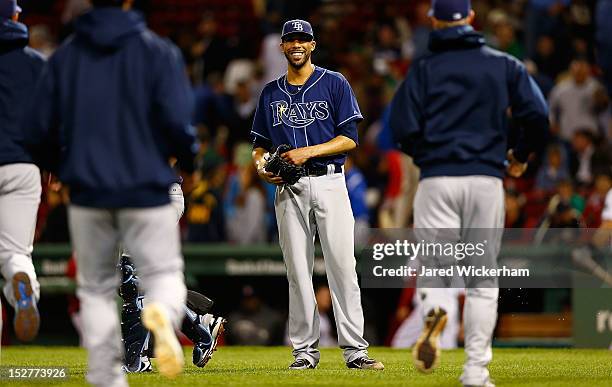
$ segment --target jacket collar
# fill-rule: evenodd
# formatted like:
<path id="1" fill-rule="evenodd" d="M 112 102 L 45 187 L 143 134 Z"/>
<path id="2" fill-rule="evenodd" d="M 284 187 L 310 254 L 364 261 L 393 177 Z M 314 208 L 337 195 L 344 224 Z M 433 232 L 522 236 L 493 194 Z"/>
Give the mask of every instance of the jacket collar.
<path id="1" fill-rule="evenodd" d="M 429 48 L 432 52 L 459 49 L 463 49 L 479 47 L 485 44 L 485 40 L 482 34 L 474 30 L 472 26 L 468 25 L 464 25 L 437 30 L 431 32 L 429 42 Z"/>

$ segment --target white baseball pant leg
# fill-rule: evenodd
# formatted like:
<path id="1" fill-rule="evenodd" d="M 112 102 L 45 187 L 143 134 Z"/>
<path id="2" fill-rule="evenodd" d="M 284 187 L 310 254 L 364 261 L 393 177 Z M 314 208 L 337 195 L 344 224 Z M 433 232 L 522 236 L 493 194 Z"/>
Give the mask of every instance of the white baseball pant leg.
<path id="1" fill-rule="evenodd" d="M 31 258 L 36 223 L 37 213 L 41 195 L 41 181 L 39 169 L 33 164 L 19 163 L 0 166 L 0 269 L 5 281 L 3 292 L 10 305 L 14 306 L 16 301 L 12 287 L 12 277 L 19 272 L 25 272 L 29 277 L 37 301 L 40 295 L 40 287 Z M 0 332 L 2 328 L 2 321 L 0 321 Z"/>
<path id="2" fill-rule="evenodd" d="M 180 183 L 174 183 L 170 185 L 169 191 L 170 203 L 175 210 L 176 218 L 176 222 L 178 224 L 184 213 L 185 204 L 183 192 Z M 130 253 L 122 246 L 118 254 L 119 260 L 123 255 L 130 256 Z"/>
<path id="3" fill-rule="evenodd" d="M 319 360 L 318 342 L 320 337 L 318 312 L 312 282 L 312 275 L 314 256 L 314 236 L 318 230 L 324 257 L 338 334 L 338 344 L 344 351 L 343 355 L 346 363 L 367 355 L 368 342 L 363 338 L 364 322 L 360 291 L 356 273 L 354 251 L 354 221 L 343 174 L 332 172 L 331 167 L 328 175 L 316 177 L 305 177 L 291 187 L 277 188 L 275 206 L 279 232 L 279 239 L 285 262 L 289 284 L 289 336 L 294 348 L 293 354 L 297 359 L 304 358 L 316 365 Z"/>
<path id="4" fill-rule="evenodd" d="M 488 267 L 495 267 L 501 241 L 501 231 L 504 225 L 504 193 L 501 179 L 488 176 L 463 176 L 459 177 L 436 177 L 423 179 L 419 184 L 415 200 L 415 228 L 430 229 L 460 229 L 460 240 L 471 240 L 470 230 L 476 228 L 494 230 L 487 247 L 493 252 L 485 256 L 494 262 L 483 262 Z M 466 361 L 461 379 L 462 383 L 468 385 L 481 385 L 490 377 L 487 367 L 492 359 L 492 336 L 497 318 L 497 306 L 499 290 L 496 283 L 490 287 L 476 288 L 468 286 L 464 308 L 465 346 Z M 453 300 L 445 289 L 423 288 L 418 290 L 424 296 L 423 305 L 424 314 L 436 306 L 446 308 Z"/>
<path id="5" fill-rule="evenodd" d="M 183 272 L 183 258 L 180 251 L 180 241 L 175 219 L 176 210 L 170 204 L 157 207 L 110 210 L 91 208 L 73 205 L 69 206 L 69 223 L 77 261 L 77 294 L 81 302 L 84 346 L 88 351 L 88 382 L 97 386 L 127 386 L 127 380 L 121 369 L 123 352 L 116 302 L 116 290 L 120 282 L 114 253 L 121 241 L 131 253 L 133 261 L 138 268 L 142 287 L 150 300 L 164 306 L 173 325 L 178 328 L 183 317 L 182 309 L 186 296 Z"/>

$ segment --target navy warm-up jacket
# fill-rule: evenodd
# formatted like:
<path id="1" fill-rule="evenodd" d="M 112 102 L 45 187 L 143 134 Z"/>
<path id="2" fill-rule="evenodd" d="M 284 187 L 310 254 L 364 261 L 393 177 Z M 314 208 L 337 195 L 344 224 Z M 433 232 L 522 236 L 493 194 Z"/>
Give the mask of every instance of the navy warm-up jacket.
<path id="1" fill-rule="evenodd" d="M 0 22 L 0 151 L 0 165 L 19 163 L 32 163 L 33 160 L 22 144 L 23 134 L 21 123 L 27 101 L 31 98 L 37 80 L 44 66 L 44 60 L 42 56 L 28 46 L 28 31 L 26 25 L 3 18 Z"/>
<path id="2" fill-rule="evenodd" d="M 168 186 L 176 180 L 176 175 L 168 164 L 169 156 L 177 156 L 180 169 L 193 172 L 193 159 L 197 150 L 194 131 L 190 124 L 193 105 L 193 97 L 179 50 L 169 41 L 161 38 L 147 29 L 141 15 L 133 11 L 126 12 L 117 7 L 95 8 L 77 19 L 74 33 L 51 57 L 44 71 L 33 100 L 28 138 L 32 146 L 41 145 L 39 151 L 57 150 L 58 172 L 60 180 L 69 186 L 72 204 L 101 208 L 150 207 L 169 203 Z M 48 163 L 53 157 L 47 154 L 44 158 Z"/>
<path id="3" fill-rule="evenodd" d="M 510 106 L 514 118 L 518 119 L 522 129 L 518 144 L 514 151 L 518 160 L 525 161 L 530 153 L 542 144 L 548 130 L 548 115 L 546 102 L 536 84 L 519 61 L 508 55 L 485 46 L 483 37 L 470 26 L 459 26 L 431 32 L 429 46 L 431 53 L 413 64 L 405 80 L 400 86 L 391 104 L 390 123 L 395 142 L 408 154 L 412 156 L 421 170 L 421 177 L 480 175 L 503 177 L 508 135 L 507 111 Z"/>

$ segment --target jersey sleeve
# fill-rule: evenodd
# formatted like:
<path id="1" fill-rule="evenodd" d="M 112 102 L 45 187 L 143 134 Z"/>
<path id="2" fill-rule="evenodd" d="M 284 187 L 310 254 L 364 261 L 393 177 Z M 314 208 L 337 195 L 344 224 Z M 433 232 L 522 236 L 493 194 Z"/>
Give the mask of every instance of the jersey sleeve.
<path id="1" fill-rule="evenodd" d="M 335 136 L 342 135 L 353 140 L 358 146 L 359 144 L 358 136 L 357 121 L 353 120 L 346 123 L 341 126 L 336 128 L 335 132 Z"/>
<path id="2" fill-rule="evenodd" d="M 264 94 L 265 92 L 265 88 L 260 95 L 257 107 L 254 116 L 252 128 L 250 133 L 252 137 L 253 141 L 254 148 L 260 147 L 265 149 L 269 151 L 272 149 L 273 145 L 269 131 L 268 125 L 268 121 L 266 118 L 266 110 Z"/>
<path id="3" fill-rule="evenodd" d="M 602 212 L 601 217 L 602 221 L 612 221 L 612 189 L 610 189 L 607 194 L 606 197 L 604 208 Z"/>
<path id="4" fill-rule="evenodd" d="M 334 114 L 335 126 L 338 128 L 352 121 L 358 122 L 364 119 L 360 111 L 357 100 L 351 87 L 347 80 L 342 76 L 335 92 L 336 97 L 335 101 Z"/>

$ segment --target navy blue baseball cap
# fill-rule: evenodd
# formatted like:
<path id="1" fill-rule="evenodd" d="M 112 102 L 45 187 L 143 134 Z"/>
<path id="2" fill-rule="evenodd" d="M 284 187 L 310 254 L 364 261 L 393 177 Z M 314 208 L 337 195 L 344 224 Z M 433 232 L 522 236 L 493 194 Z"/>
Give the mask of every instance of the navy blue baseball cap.
<path id="1" fill-rule="evenodd" d="M 282 30 L 281 36 L 281 40 L 284 40 L 287 35 L 294 34 L 300 34 L 307 35 L 314 39 L 313 29 L 310 23 L 306 21 L 298 19 L 293 19 L 295 20 L 290 20 L 284 23 Z"/>
<path id="2" fill-rule="evenodd" d="M 439 20 L 448 21 L 457 21 L 468 17 L 471 9 L 471 0 L 432 0 L 429 16 L 432 16 Z"/>
<path id="3" fill-rule="evenodd" d="M 10 19 L 11 18 L 17 13 L 19 13 L 23 10 L 17 5 L 16 0 L 0 0 L 0 18 Z"/>

